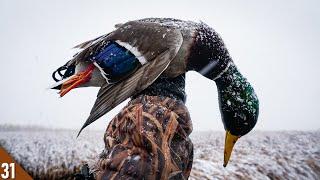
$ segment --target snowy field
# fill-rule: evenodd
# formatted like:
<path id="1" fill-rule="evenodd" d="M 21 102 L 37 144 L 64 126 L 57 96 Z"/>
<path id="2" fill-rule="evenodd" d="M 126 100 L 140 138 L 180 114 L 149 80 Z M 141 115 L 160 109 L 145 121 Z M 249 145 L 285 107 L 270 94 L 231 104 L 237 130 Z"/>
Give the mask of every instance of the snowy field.
<path id="1" fill-rule="evenodd" d="M 226 168 L 222 167 L 223 159 L 224 132 L 193 132 L 191 136 L 194 144 L 194 161 L 190 179 L 198 180 L 207 179 L 309 179 L 320 179 L 320 131 L 307 132 L 289 131 L 284 132 L 253 132 L 239 140 L 233 153 L 230 162 Z M 102 139 L 103 135 L 103 131 L 90 131 L 86 130 L 76 139 L 77 131 L 65 130 L 55 130 L 33 129 L 21 130 L 0 128 L 0 145 L 6 149 L 27 171 L 35 177 L 48 179 L 62 177 L 67 178 L 71 174 L 78 170 L 80 165 L 86 162 L 90 165 L 94 162 L 98 155 L 103 150 L 103 144 Z"/>

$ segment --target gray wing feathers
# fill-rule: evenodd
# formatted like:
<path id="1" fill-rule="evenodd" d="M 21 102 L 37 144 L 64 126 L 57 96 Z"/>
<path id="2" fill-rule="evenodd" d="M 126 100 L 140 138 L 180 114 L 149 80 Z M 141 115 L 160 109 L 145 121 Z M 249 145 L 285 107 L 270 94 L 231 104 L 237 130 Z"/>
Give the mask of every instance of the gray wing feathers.
<path id="1" fill-rule="evenodd" d="M 100 88 L 97 99 L 91 111 L 90 115 L 79 132 L 78 136 L 84 128 L 111 110 L 119 104 L 131 96 L 142 91 L 154 82 L 169 65 L 176 55 L 181 46 L 183 39 L 179 30 L 173 29 L 168 30 L 167 28 L 154 23 L 130 22 L 125 24 L 108 36 L 108 38 L 128 43 L 139 50 L 148 62 L 126 79 L 115 84 L 106 84 Z M 130 36 L 127 35 L 129 32 Z"/>

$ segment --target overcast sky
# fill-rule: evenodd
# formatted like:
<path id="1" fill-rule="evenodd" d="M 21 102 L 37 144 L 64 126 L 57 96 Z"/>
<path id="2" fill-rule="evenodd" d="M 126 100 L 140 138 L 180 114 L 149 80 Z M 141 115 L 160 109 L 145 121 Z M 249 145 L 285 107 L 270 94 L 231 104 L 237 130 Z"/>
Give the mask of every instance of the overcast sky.
<path id="1" fill-rule="evenodd" d="M 63 98 L 59 98 L 55 91 L 45 89 L 52 84 L 51 74 L 56 68 L 64 64 L 72 55 L 71 47 L 87 40 L 114 30 L 114 24 L 147 17 L 172 17 L 186 20 L 203 21 L 219 32 L 226 44 L 233 59 L 240 70 L 254 86 L 260 100 L 260 116 L 255 130 L 312 130 L 320 128 L 320 83 L 319 79 L 320 57 L 320 13 L 319 8 L 320 4 L 316 1 L 279 1 L 273 0 L 258 2 L 254 0 L 242 1 L 225 1 L 221 2 L 210 0 L 182 1 L 164 0 L 153 2 L 147 0 L 143 1 L 81 1 L 77 0 L 33 1 L 0 0 L 0 35 L 1 67 L 0 71 L 1 83 L 0 124 L 7 123 L 15 124 L 40 125 L 59 128 L 61 127 L 79 129 L 86 119 L 96 98 L 98 88 L 85 88 L 73 90 Z M 194 72 L 188 72 L 187 77 L 187 103 L 192 119 L 195 131 L 202 130 L 223 130 L 218 104 L 216 85 Z M 111 119 L 125 104 L 121 105 L 91 125 L 90 129 L 105 129 L 107 124 Z"/>

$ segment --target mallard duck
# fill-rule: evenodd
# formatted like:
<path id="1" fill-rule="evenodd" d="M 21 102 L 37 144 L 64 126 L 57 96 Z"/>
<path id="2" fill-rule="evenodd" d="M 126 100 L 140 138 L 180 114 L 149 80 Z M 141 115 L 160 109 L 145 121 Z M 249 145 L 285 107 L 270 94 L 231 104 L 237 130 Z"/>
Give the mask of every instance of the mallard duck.
<path id="1" fill-rule="evenodd" d="M 226 166 L 230 157 L 235 142 L 242 136 L 248 133 L 255 125 L 258 118 L 259 104 L 258 99 L 251 85 L 239 71 L 233 61 L 220 36 L 210 27 L 203 22 L 199 23 L 168 18 L 147 18 L 116 25 L 116 29 L 109 33 L 75 46 L 82 50 L 63 66 L 57 69 L 53 74 L 53 79 L 58 82 L 51 88 L 60 90 L 60 96 L 63 96 L 71 90 L 75 88 L 92 86 L 101 87 L 98 93 L 96 101 L 87 119 L 78 134 L 87 126 L 128 98 L 136 96 L 150 87 L 159 78 L 173 79 L 182 76 L 189 71 L 196 71 L 215 82 L 217 86 L 219 97 L 219 102 L 222 119 L 226 133 L 225 142 L 224 161 L 223 165 Z M 158 86 L 152 88 L 162 96 L 167 94 L 161 94 L 161 90 L 157 91 Z"/>

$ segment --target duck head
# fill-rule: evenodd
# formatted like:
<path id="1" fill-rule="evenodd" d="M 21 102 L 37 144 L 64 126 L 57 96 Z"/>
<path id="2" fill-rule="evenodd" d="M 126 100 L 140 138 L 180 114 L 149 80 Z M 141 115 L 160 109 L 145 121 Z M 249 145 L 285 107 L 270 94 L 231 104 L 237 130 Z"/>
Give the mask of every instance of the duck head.
<path id="1" fill-rule="evenodd" d="M 91 86 L 96 87 L 101 87 L 106 80 L 105 80 L 101 74 L 99 69 L 97 68 L 93 62 L 89 61 L 83 61 L 81 62 L 76 62 L 72 63 L 68 62 L 66 65 L 62 66 L 55 71 L 54 71 L 52 75 L 53 79 L 57 82 L 55 84 L 51 86 L 51 89 L 55 89 L 59 90 L 60 97 L 64 96 L 66 94 L 70 91 L 75 88 L 82 87 L 87 87 Z M 61 77 L 56 77 L 59 76 Z"/>
<path id="2" fill-rule="evenodd" d="M 256 123 L 258 118 L 259 110 L 259 102 L 254 90 L 248 81 L 241 74 L 233 63 L 232 60 L 223 74 L 217 78 L 215 80 L 218 90 L 219 99 L 219 103 L 222 119 L 226 132 L 225 143 L 224 158 L 224 162 L 223 166 L 226 167 L 230 157 L 234 145 L 240 137 L 246 134 L 252 130 Z"/>

